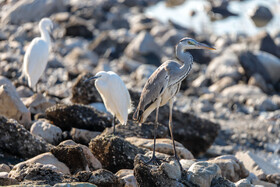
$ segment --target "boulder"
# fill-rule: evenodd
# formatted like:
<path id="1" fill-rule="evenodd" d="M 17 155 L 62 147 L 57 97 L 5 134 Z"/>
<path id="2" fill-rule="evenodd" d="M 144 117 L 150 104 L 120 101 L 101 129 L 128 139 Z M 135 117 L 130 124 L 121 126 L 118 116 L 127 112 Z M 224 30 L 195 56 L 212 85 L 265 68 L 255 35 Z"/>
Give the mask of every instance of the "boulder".
<path id="1" fill-rule="evenodd" d="M 267 7 L 260 5 L 259 5 L 255 7 L 256 8 L 252 10 L 254 11 L 252 11 L 250 16 L 254 23 L 257 27 L 262 27 L 268 24 L 273 17 L 272 13 L 271 12 Z"/>
<path id="2" fill-rule="evenodd" d="M 237 97 L 241 96 L 246 98 L 253 97 L 260 97 L 264 95 L 264 94 L 261 90 L 261 89 L 255 86 L 248 85 L 242 84 L 238 84 L 225 88 L 221 93 L 221 95 L 224 97 L 230 98 Z"/>
<path id="3" fill-rule="evenodd" d="M 20 98 L 25 98 L 26 96 L 26 98 L 30 97 L 34 94 L 32 90 L 29 88 L 24 86 L 20 86 L 16 88 L 16 92 L 17 92 Z"/>
<path id="4" fill-rule="evenodd" d="M 136 179 L 134 175 L 134 173 L 132 169 L 123 169 L 119 170 L 115 175 L 120 179 L 118 180 L 123 181 L 124 185 L 128 187 L 137 187 L 137 183 Z"/>
<path id="5" fill-rule="evenodd" d="M 5 13 L 3 18 L 2 19 L 3 22 L 7 24 L 7 23 L 19 25 L 22 23 L 37 21 L 44 17 L 48 17 L 52 14 L 56 12 L 61 12 L 66 10 L 66 7 L 63 0 L 24 0 L 16 2 L 6 13 Z"/>
<path id="6" fill-rule="evenodd" d="M 18 185 L 19 183 L 20 182 L 15 179 L 11 178 L 10 178 L 7 176 L 1 176 L 1 173 L 0 175 L 0 186 L 5 186 Z"/>
<path id="7" fill-rule="evenodd" d="M 74 174 L 80 171 L 89 171 L 89 167 L 85 156 L 82 148 L 78 145 L 65 145 L 61 144 L 51 149 L 52 154 L 60 161 L 64 163 L 69 167 L 71 174 Z"/>
<path id="8" fill-rule="evenodd" d="M 137 85 L 140 87 L 144 87 L 145 84 L 148 79 L 157 68 L 156 66 L 148 64 L 143 64 L 141 65 L 137 68 L 135 72 L 132 76 L 134 76 L 137 82 Z"/>
<path id="9" fill-rule="evenodd" d="M 243 162 L 243 163 L 248 170 L 253 173 L 261 180 L 265 180 L 267 176 L 268 175 L 278 173 L 280 172 L 280 169 L 272 165 L 268 162 L 259 157 L 255 154 L 249 151 L 247 152 L 237 152 L 235 156 L 236 156 L 236 158 Z"/>
<path id="10" fill-rule="evenodd" d="M 76 37 L 82 37 L 86 39 L 93 39 L 93 32 L 89 29 L 87 23 L 86 25 L 85 21 L 80 21 L 81 19 L 82 18 L 76 19 L 74 17 L 70 17 L 70 19 L 67 23 L 65 27 L 65 36 Z"/>
<path id="11" fill-rule="evenodd" d="M 215 178 L 221 177 L 221 170 L 218 165 L 215 165 L 217 164 L 202 161 L 192 164 L 188 171 L 188 176 L 190 181 L 195 184 L 201 187 L 210 187 L 211 185 L 212 180 Z"/>
<path id="12" fill-rule="evenodd" d="M 10 153 L 17 156 L 25 158 L 30 158 L 42 153 L 49 151 L 51 149 L 52 145 L 47 143 L 46 141 L 41 138 L 34 136 L 21 125 L 19 124 L 14 120 L 8 120 L 4 117 L 0 115 L 0 149 L 1 149 Z"/>
<path id="13" fill-rule="evenodd" d="M 156 141 L 156 151 L 158 152 L 167 154 L 171 155 L 175 154 L 173 152 L 173 147 L 172 140 L 170 139 L 161 138 L 160 140 L 159 137 Z M 125 139 L 134 145 L 138 147 L 144 148 L 146 149 L 153 150 L 154 139 L 147 139 L 134 137 L 130 137 Z M 184 159 L 192 159 L 194 158 L 191 152 L 190 152 L 181 144 L 177 142 L 175 142 L 176 150 L 179 157 L 179 158 Z"/>
<path id="14" fill-rule="evenodd" d="M 10 167 L 6 164 L 0 164 L 0 172 L 10 172 Z"/>
<path id="15" fill-rule="evenodd" d="M 12 176 L 16 176 L 19 171 L 20 173 L 21 167 L 22 169 L 25 165 L 36 164 L 36 163 L 48 166 L 56 172 L 60 172 L 67 175 L 71 174 L 69 169 L 64 163 L 59 161 L 52 153 L 48 152 L 47 153 L 43 153 L 36 156 L 23 162 L 21 162 L 17 164 L 13 167 L 11 172 L 9 173 L 11 177 Z M 50 167 L 51 166 L 53 167 Z"/>
<path id="16" fill-rule="evenodd" d="M 93 76 L 94 76 L 93 74 L 89 73 L 82 73 L 82 74 L 78 76 L 72 87 L 72 92 L 71 101 L 74 103 L 89 104 L 94 102 L 98 102 L 102 101 L 101 97 L 98 92 L 95 86 L 95 81 L 90 81 L 85 83 L 84 81 Z"/>
<path id="17" fill-rule="evenodd" d="M 232 86 L 236 84 L 235 80 L 230 77 L 224 77 L 222 78 L 213 84 L 209 87 L 209 91 L 214 92 L 218 92 L 218 93 L 222 91 L 226 88 Z"/>
<path id="18" fill-rule="evenodd" d="M 98 186 L 102 187 L 109 186 L 116 186 L 118 183 L 118 178 L 110 171 L 103 169 L 98 169 L 100 170 L 93 171 L 89 179 L 88 178 L 88 182 L 95 184 Z"/>
<path id="19" fill-rule="evenodd" d="M 5 85 L 1 85 L 0 88 L 0 104 L 1 102 L 0 114 L 8 118 L 12 118 L 17 120 L 20 123 L 25 125 L 28 129 L 30 128 L 31 118 L 30 112 L 28 110 L 24 105 L 20 99 L 16 91 L 12 87 Z"/>
<path id="20" fill-rule="evenodd" d="M 235 183 L 236 187 L 252 187 L 252 186 L 251 182 L 247 179 L 243 179 L 239 180 L 239 181 Z"/>
<path id="21" fill-rule="evenodd" d="M 90 150 L 101 163 L 104 169 L 107 169 L 113 172 L 116 172 L 121 169 L 131 169 L 133 168 L 133 164 L 134 158 L 138 153 L 144 153 L 144 150 L 135 146 L 122 138 L 115 136 L 113 136 L 109 135 L 105 136 L 100 135 L 90 141 L 89 146 Z"/>
<path id="22" fill-rule="evenodd" d="M 46 110 L 46 118 L 53 122 L 56 126 L 60 127 L 63 130 L 69 130 L 73 127 L 77 128 L 90 130 L 95 131 L 103 131 L 106 127 L 110 127 L 111 125 L 111 121 L 103 114 L 99 112 L 95 109 L 91 107 L 85 105 L 77 104 L 72 104 L 68 105 L 64 104 L 58 104 L 51 107 Z"/>
<path id="23" fill-rule="evenodd" d="M 30 97 L 23 100 L 24 105 L 27 107 L 32 114 L 43 113 L 45 113 L 45 110 L 50 107 L 54 105 L 55 105 L 55 101 L 53 100 L 48 99 L 41 94 L 40 93 L 36 93 Z"/>
<path id="24" fill-rule="evenodd" d="M 31 134 L 36 135 L 41 137 L 47 142 L 54 145 L 58 144 L 62 139 L 62 130 L 58 127 L 54 125 L 53 125 L 46 120 L 39 120 L 32 124 L 32 125 L 30 129 Z"/>
<path id="25" fill-rule="evenodd" d="M 240 180 L 241 179 L 246 178 L 249 174 L 248 170 L 244 167 L 244 164 L 237 159 L 237 158 L 232 155 L 222 155 L 224 156 L 220 156 L 212 160 L 208 161 L 209 163 L 213 163 L 218 165 L 220 167 L 222 176 L 223 177 L 233 182 L 236 182 Z"/>
<path id="26" fill-rule="evenodd" d="M 75 142 L 80 143 L 86 145 L 90 142 L 90 140 L 101 134 L 101 132 L 91 131 L 83 129 L 72 128 L 70 132 L 71 137 Z"/>
<path id="27" fill-rule="evenodd" d="M 222 177 L 216 177 L 212 179 L 211 183 L 211 187 L 236 187 L 235 184 L 226 179 Z"/>
<path id="28" fill-rule="evenodd" d="M 252 75 L 248 81 L 248 85 L 256 86 L 260 88 L 263 92 L 268 92 L 268 90 L 269 92 L 268 87 L 264 79 L 260 74 L 256 73 Z"/>

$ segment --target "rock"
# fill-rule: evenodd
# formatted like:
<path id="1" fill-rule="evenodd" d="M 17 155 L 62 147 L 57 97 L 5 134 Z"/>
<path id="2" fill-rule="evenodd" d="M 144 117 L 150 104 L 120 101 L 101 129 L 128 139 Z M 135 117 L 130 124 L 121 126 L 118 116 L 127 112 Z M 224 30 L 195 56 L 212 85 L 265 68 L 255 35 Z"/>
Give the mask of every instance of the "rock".
<path id="1" fill-rule="evenodd" d="M 143 87 L 148 79 L 156 69 L 157 67 L 153 65 L 147 64 L 143 64 L 139 66 L 136 70 L 134 74 L 135 78 L 137 82 L 137 84 L 139 87 Z"/>
<path id="2" fill-rule="evenodd" d="M 156 151 L 158 152 L 167 154 L 171 155 L 175 154 L 173 152 L 173 147 L 172 140 L 170 139 L 159 139 L 159 137 L 156 141 Z M 145 148 L 151 150 L 153 150 L 154 139 L 147 139 L 134 137 L 130 137 L 125 139 L 134 145 L 138 147 Z M 190 152 L 181 144 L 177 142 L 175 142 L 177 154 L 178 154 L 179 158 L 184 159 L 192 159 L 194 158 L 191 152 Z"/>
<path id="3" fill-rule="evenodd" d="M 160 59 L 162 55 L 162 51 L 158 44 L 154 41 L 154 39 L 148 32 L 142 31 L 132 40 L 126 48 L 124 54 L 125 52 L 125 55 L 131 58 L 140 62 L 151 64 L 156 65 L 154 66 L 159 66 L 161 63 Z"/>
<path id="4" fill-rule="evenodd" d="M 206 76 L 209 77 L 210 77 L 213 82 L 217 82 L 219 80 L 224 77 L 229 77 L 236 81 L 238 81 L 241 77 L 241 75 L 238 70 L 240 66 L 239 63 L 237 56 L 232 52 L 226 52 L 221 55 L 211 60 L 206 70 Z"/>
<path id="5" fill-rule="evenodd" d="M 251 51 L 264 51 L 269 53 L 279 58 L 280 58 L 280 50 L 277 46 L 274 41 L 271 37 L 267 32 L 262 32 L 257 35 L 249 38 L 248 38 L 246 42 L 247 46 L 245 47 Z"/>
<path id="6" fill-rule="evenodd" d="M 137 182 L 135 176 L 134 178 L 133 170 L 129 169 L 123 169 L 119 170 L 115 175 L 119 178 L 119 180 L 123 181 L 125 187 L 137 187 Z"/>
<path id="7" fill-rule="evenodd" d="M 159 36 L 160 38 L 161 46 L 171 46 L 173 47 L 178 44 L 178 43 L 181 39 L 185 37 L 185 33 L 181 31 L 179 31 L 175 29 L 171 29 L 169 30 L 165 33 L 164 34 L 164 35 Z"/>
<path id="8" fill-rule="evenodd" d="M 90 141 L 90 140 L 94 138 L 100 134 L 101 134 L 100 132 L 92 131 L 87 130 L 83 129 L 72 128 L 70 132 L 70 134 L 72 138 L 75 142 L 87 145 Z"/>
<path id="9" fill-rule="evenodd" d="M 118 178 L 111 172 L 107 170 L 103 169 L 98 169 L 100 170 L 93 171 L 91 176 L 88 181 L 89 182 L 97 185 L 101 187 L 104 186 L 114 186 L 118 184 Z"/>
<path id="10" fill-rule="evenodd" d="M 52 14 L 56 12 L 65 11 L 66 7 L 64 6 L 64 2 L 61 0 L 24 0 L 16 3 L 3 15 L 5 15 L 2 19 L 3 22 L 7 24 L 7 23 L 19 25 L 22 23 L 35 21 L 39 21 L 40 19 L 44 17 L 48 17 Z"/>
<path id="11" fill-rule="evenodd" d="M 82 148 L 78 145 L 65 145 L 61 144 L 51 149 L 52 154 L 60 161 L 64 163 L 69 167 L 71 174 L 74 174 L 80 171 L 85 171 L 83 170 L 89 171 L 89 167 L 85 156 Z"/>
<path id="12" fill-rule="evenodd" d="M 0 164 L 0 172 L 10 172 L 10 167 L 8 165 L 4 164 Z"/>
<path id="13" fill-rule="evenodd" d="M 217 177 L 220 177 L 221 175 L 221 171 L 218 165 L 212 163 L 200 161 L 195 163 L 189 168 L 188 173 L 189 180 L 193 183 L 201 187 L 210 187 L 211 185 L 212 180 Z"/>
<path id="14" fill-rule="evenodd" d="M 76 37 L 82 37 L 88 39 L 93 39 L 93 35 L 92 31 L 90 31 L 86 24 L 82 23 L 84 22 L 70 21 L 65 27 L 65 36 Z M 71 18 L 70 20 L 72 20 Z"/>
<path id="15" fill-rule="evenodd" d="M 277 185 L 272 183 L 267 182 L 260 180 L 256 180 L 255 181 L 254 180 L 252 184 L 253 186 L 257 186 L 272 187 L 277 187 Z"/>
<path id="16" fill-rule="evenodd" d="M 34 157 L 23 162 L 21 162 L 17 164 L 13 167 L 11 172 L 9 174 L 12 176 L 16 176 L 19 171 L 20 173 L 21 168 L 22 168 L 26 165 L 36 164 L 36 163 L 49 166 L 53 166 L 49 168 L 53 169 L 56 172 L 60 172 L 67 175 L 70 174 L 70 171 L 68 167 L 63 163 L 58 160 L 54 155 L 49 152 L 46 153 L 40 154 Z"/>
<path id="17" fill-rule="evenodd" d="M 1 87 L 0 85 L 0 102 L 2 107 L 0 109 L 0 114 L 6 116 L 4 117 L 16 119 L 19 123 L 24 124 L 28 129 L 30 128 L 29 124 L 31 123 L 31 117 L 30 113 L 26 107 L 24 105 L 20 99 L 18 95 L 15 91 L 15 90 L 10 87 L 6 85 L 2 85 Z"/>
<path id="18" fill-rule="evenodd" d="M 97 169 L 101 169 L 102 167 L 102 166 L 99 160 L 96 158 L 95 157 L 91 152 L 91 151 L 88 147 L 84 145 L 78 144 L 71 140 L 68 140 L 61 142 L 60 145 L 76 145 L 82 148 L 83 150 L 83 152 L 90 170 L 92 171 Z"/>
<path id="19" fill-rule="evenodd" d="M 266 176 L 267 181 L 271 183 L 273 183 L 279 185 L 280 183 L 280 173 L 276 173 L 274 174 L 270 174 Z"/>
<path id="20" fill-rule="evenodd" d="M 51 107 L 46 110 L 46 118 L 53 122 L 56 126 L 60 127 L 63 130 L 70 130 L 71 128 L 72 127 L 84 129 L 95 131 L 103 131 L 106 127 L 110 127 L 111 125 L 111 121 L 101 113 L 99 112 L 95 109 L 91 107 L 85 105 L 75 104 L 68 105 L 62 104 L 58 104 Z"/>
<path id="21" fill-rule="evenodd" d="M 91 151 L 95 156 L 101 163 L 103 167 L 104 168 L 109 170 L 113 172 L 116 172 L 121 169 L 131 169 L 133 168 L 133 164 L 134 158 L 138 153 L 144 153 L 144 151 L 140 148 L 138 148 L 130 143 L 124 140 L 124 139 L 117 136 L 102 136 L 100 135 L 90 141 L 89 145 L 89 149 L 90 147 Z"/>
<path id="22" fill-rule="evenodd" d="M 71 101 L 74 103 L 89 104 L 94 102 L 98 102 L 102 101 L 101 97 L 95 87 L 95 85 L 94 81 L 90 81 L 86 83 L 84 83 L 85 80 L 95 75 L 91 74 L 92 73 L 82 73 L 82 74 L 78 76 L 72 87 L 72 92 Z"/>
<path id="23" fill-rule="evenodd" d="M 180 169 L 178 164 L 177 161 L 171 160 L 169 163 L 166 161 L 159 166 L 144 164 L 151 158 L 139 154 L 135 157 L 134 166 L 134 174 L 137 182 L 137 186 L 145 187 L 154 186 L 164 187 L 165 186 L 195 186 L 197 185 L 193 185 L 186 180 L 186 174 L 184 173 L 181 175 Z"/>
<path id="24" fill-rule="evenodd" d="M 208 11 L 208 14 L 211 16 L 211 20 L 223 19 L 228 17 L 231 16 L 238 16 L 238 14 L 232 13 L 228 8 L 229 2 L 225 1 L 210 1 L 211 5 L 211 7 Z"/>
<path id="25" fill-rule="evenodd" d="M 199 76 L 193 81 L 192 82 L 192 86 L 197 88 L 200 87 L 205 87 L 209 85 L 210 81 L 210 79 L 204 74 L 203 74 Z"/>
<path id="26" fill-rule="evenodd" d="M 58 127 L 49 123 L 47 120 L 39 120 L 32 124 L 31 128 L 30 130 L 31 134 L 36 135 L 41 137 L 49 143 L 55 145 L 59 143 L 62 139 L 62 130 Z"/>
<path id="27" fill-rule="evenodd" d="M 244 167 L 244 164 L 237 159 L 237 158 L 232 155 L 224 155 L 219 157 L 218 157 L 213 160 L 208 161 L 208 162 L 216 164 L 220 167 L 222 176 L 223 177 L 233 182 L 236 182 L 240 180 L 241 179 L 246 178 L 249 174 L 248 170 Z"/>
<path id="28" fill-rule="evenodd" d="M 242 96 L 246 98 L 253 97 L 259 97 L 263 95 L 264 95 L 260 88 L 259 88 L 255 86 L 248 85 L 242 84 L 236 84 L 238 85 L 231 86 L 227 88 L 224 89 L 221 93 L 222 96 L 229 98 L 237 97 Z"/>
<path id="29" fill-rule="evenodd" d="M 245 166 L 249 171 L 253 173 L 261 180 L 266 179 L 266 176 L 270 174 L 272 174 L 279 173 L 280 171 L 279 169 L 269 163 L 270 162 L 264 161 L 264 160 L 253 153 L 249 151 L 247 152 L 237 152 L 236 154 L 236 158 L 243 162 Z"/>
<path id="30" fill-rule="evenodd" d="M 273 84 L 274 84 L 280 80 L 280 76 L 278 72 L 279 72 L 280 68 L 280 59 L 273 55 L 269 53 L 261 51 L 256 51 L 258 52 L 254 52 L 254 54 L 262 65 L 263 65 L 265 69 L 268 73 Z"/>
<path id="31" fill-rule="evenodd" d="M 8 177 L 0 176 L 0 186 L 5 186 L 18 185 L 19 183 L 20 182 L 15 179 L 10 178 Z"/>
<path id="32" fill-rule="evenodd" d="M 222 91 L 226 88 L 232 86 L 236 84 L 235 80 L 230 77 L 224 77 L 222 78 L 213 84 L 209 87 L 209 91 L 214 92 L 218 92 L 218 93 Z"/>
<path id="33" fill-rule="evenodd" d="M 235 184 L 226 179 L 222 177 L 215 177 L 211 182 L 211 187 L 236 187 Z"/>
<path id="34" fill-rule="evenodd" d="M 173 131 L 174 139 L 179 142 L 183 144 L 194 156 L 196 156 L 205 152 L 211 146 L 219 132 L 220 128 L 218 124 L 212 122 L 205 119 L 200 118 L 192 114 L 188 113 L 184 113 L 173 109 Z M 164 124 L 168 127 L 169 115 L 169 106 L 165 105 L 165 106 L 160 107 L 158 119 L 159 123 Z M 131 100 L 132 98 L 133 103 L 138 103 L 140 97 L 140 93 L 130 90 Z M 150 115 L 147 119 L 147 121 L 155 121 L 155 115 Z M 144 138 L 150 138 L 148 137 L 141 137 Z M 151 134 L 153 132 L 151 128 Z M 140 136 L 135 135 L 138 137 Z"/>
<path id="35" fill-rule="evenodd" d="M 262 97 L 255 103 L 257 103 L 256 108 L 257 110 L 262 111 L 273 111 L 278 109 L 279 108 L 271 99 Z"/>
<path id="36" fill-rule="evenodd" d="M 53 186 L 55 187 L 98 187 L 95 185 L 90 183 L 82 182 L 73 182 L 69 183 L 58 183 Z"/>
<path id="37" fill-rule="evenodd" d="M 29 88 L 24 86 L 20 86 L 16 88 L 16 92 L 17 92 L 20 98 L 29 97 L 30 97 L 34 94 L 32 90 Z"/>
<path id="38" fill-rule="evenodd" d="M 239 180 L 239 181 L 235 183 L 236 187 L 252 187 L 252 186 L 249 180 L 247 179 L 243 179 Z"/>
<path id="39" fill-rule="evenodd" d="M 24 104 L 27 108 L 28 106 L 29 111 L 33 114 L 41 113 L 45 113 L 45 110 L 50 107 L 54 105 L 55 105 L 55 101 L 53 100 L 48 99 L 41 94 L 39 93 L 37 93 L 24 100 Z"/>
<path id="40" fill-rule="evenodd" d="M 270 10 L 268 10 L 270 9 L 264 6 L 260 5 L 256 7 L 254 7 L 256 8 L 252 11 L 250 16 L 253 21 L 257 27 L 262 27 L 266 25 L 267 25 L 268 21 L 269 23 L 270 21 L 273 17 L 273 16 Z"/>
<path id="41" fill-rule="evenodd" d="M 46 152 L 50 150 L 52 146 L 53 145 L 49 144 L 42 139 L 35 136 L 34 136 L 21 125 L 19 124 L 14 120 L 8 120 L 0 115 L 0 149 L 8 152 L 14 155 L 16 155 L 25 158 L 30 158 L 39 154 L 42 153 Z"/>
<path id="42" fill-rule="evenodd" d="M 260 88 L 263 92 L 268 92 L 268 88 L 266 83 L 262 76 L 260 74 L 256 73 L 254 74 L 250 77 L 250 78 L 248 82 L 248 85 L 256 86 Z"/>
<path id="43" fill-rule="evenodd" d="M 64 64 L 66 67 L 68 71 L 74 72 L 78 74 L 78 73 L 83 72 L 91 72 L 93 67 L 96 67 L 98 63 L 98 58 L 97 54 L 93 52 L 86 49 L 83 49 L 79 47 L 76 47 L 70 51 L 65 57 L 64 60 Z M 82 61 L 84 63 L 79 63 Z M 85 73 L 82 74 L 85 75 Z"/>
<path id="44" fill-rule="evenodd" d="M 180 162 L 183 169 L 187 171 L 191 166 L 191 165 L 195 163 L 195 161 L 186 159 L 180 159 Z"/>

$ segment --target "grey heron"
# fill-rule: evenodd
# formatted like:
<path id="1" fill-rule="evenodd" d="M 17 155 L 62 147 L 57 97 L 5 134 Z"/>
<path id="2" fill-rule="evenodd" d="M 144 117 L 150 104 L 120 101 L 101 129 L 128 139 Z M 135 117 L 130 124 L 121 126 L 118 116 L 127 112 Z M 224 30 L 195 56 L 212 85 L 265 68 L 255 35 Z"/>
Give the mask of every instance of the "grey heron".
<path id="1" fill-rule="evenodd" d="M 169 109 L 170 107 L 169 116 L 169 127 L 170 133 L 173 143 L 173 149 L 175 158 L 177 159 L 182 170 L 176 151 L 172 129 L 172 112 L 174 97 L 180 89 L 181 83 L 188 75 L 192 67 L 193 62 L 193 58 L 191 54 L 186 50 L 191 49 L 207 49 L 214 50 L 216 49 L 205 44 L 197 42 L 197 41 L 191 38 L 186 37 L 180 40 L 175 49 L 177 60 L 169 60 L 165 62 L 154 71 L 147 81 L 142 91 L 139 103 L 137 108 L 133 116 L 133 119 L 141 123 L 145 122 L 150 113 L 156 109 L 156 114 L 154 130 L 154 139 L 153 154 L 151 160 L 147 162 L 147 164 L 151 162 L 158 161 L 155 155 L 155 150 L 156 138 L 158 123 L 158 115 L 159 107 L 164 105 L 169 101 Z"/>

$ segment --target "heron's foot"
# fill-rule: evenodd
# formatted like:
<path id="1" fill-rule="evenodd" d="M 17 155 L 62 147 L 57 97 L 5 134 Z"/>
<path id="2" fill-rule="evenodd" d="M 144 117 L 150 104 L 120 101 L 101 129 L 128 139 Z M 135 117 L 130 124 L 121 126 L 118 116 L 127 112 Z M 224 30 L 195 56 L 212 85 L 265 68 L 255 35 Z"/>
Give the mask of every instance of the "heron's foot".
<path id="1" fill-rule="evenodd" d="M 151 159 L 143 164 L 147 164 L 146 165 L 153 163 L 151 164 L 155 164 L 159 166 L 160 164 L 161 166 L 161 163 L 160 159 L 158 159 L 154 154 Z"/>

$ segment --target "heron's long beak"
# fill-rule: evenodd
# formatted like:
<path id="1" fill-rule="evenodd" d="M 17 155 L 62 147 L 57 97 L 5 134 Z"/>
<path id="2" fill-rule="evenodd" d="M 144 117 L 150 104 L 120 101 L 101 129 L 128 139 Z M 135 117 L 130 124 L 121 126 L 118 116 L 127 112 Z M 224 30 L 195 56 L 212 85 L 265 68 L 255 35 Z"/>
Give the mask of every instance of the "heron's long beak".
<path id="1" fill-rule="evenodd" d="M 202 43 L 198 43 L 197 46 L 199 48 L 203 49 L 216 50 L 214 47 L 211 47 L 206 44 Z"/>
<path id="2" fill-rule="evenodd" d="M 100 75 L 98 76 L 94 76 L 89 78 L 84 81 L 84 83 L 89 81 L 92 80 L 99 79 L 97 78 L 102 77 Z"/>

